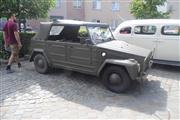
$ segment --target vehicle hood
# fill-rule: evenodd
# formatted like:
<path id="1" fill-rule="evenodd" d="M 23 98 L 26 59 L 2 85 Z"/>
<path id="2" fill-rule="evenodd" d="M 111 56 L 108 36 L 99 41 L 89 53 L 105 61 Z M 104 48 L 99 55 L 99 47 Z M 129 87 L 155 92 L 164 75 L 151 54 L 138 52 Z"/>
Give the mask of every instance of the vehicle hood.
<path id="1" fill-rule="evenodd" d="M 96 46 L 100 48 L 111 50 L 118 52 L 120 52 L 134 55 L 143 57 L 147 57 L 150 53 L 151 51 L 147 49 L 140 47 L 127 43 L 123 41 L 118 40 L 114 40 L 112 41 L 111 41 L 103 43 L 97 44 Z"/>

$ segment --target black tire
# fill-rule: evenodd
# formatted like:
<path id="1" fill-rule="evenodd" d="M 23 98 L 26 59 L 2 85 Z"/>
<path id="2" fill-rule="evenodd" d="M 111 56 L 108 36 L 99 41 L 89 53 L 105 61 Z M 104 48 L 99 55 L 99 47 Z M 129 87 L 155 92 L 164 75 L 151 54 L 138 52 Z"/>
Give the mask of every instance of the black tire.
<path id="1" fill-rule="evenodd" d="M 49 66 L 47 61 L 45 57 L 41 54 L 37 54 L 36 56 L 35 54 L 34 60 L 34 64 L 36 71 L 42 74 L 46 74 L 49 70 Z"/>
<path id="2" fill-rule="evenodd" d="M 103 83 L 106 87 L 108 89 L 113 92 L 117 93 L 121 93 L 126 91 L 129 87 L 131 82 L 131 78 L 129 76 L 127 72 L 123 67 L 114 66 L 110 66 L 108 67 L 107 67 L 103 73 L 101 78 L 102 78 Z"/>

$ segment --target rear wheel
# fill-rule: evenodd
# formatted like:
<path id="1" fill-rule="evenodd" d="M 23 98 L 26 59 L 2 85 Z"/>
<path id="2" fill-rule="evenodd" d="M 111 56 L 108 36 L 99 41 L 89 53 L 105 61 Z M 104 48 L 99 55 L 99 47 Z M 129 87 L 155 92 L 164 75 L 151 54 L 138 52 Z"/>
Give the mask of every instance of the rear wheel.
<path id="1" fill-rule="evenodd" d="M 129 76 L 127 72 L 124 68 L 116 66 L 111 66 L 107 68 L 106 69 L 102 75 L 102 79 L 103 83 L 106 87 L 108 89 L 113 92 L 120 93 L 125 92 L 129 87 L 131 82 L 131 78 Z"/>
<path id="2" fill-rule="evenodd" d="M 49 68 L 48 63 L 45 57 L 41 54 L 37 54 L 36 56 L 35 54 L 34 60 L 34 64 L 36 71 L 42 74 L 44 74 L 48 72 Z"/>

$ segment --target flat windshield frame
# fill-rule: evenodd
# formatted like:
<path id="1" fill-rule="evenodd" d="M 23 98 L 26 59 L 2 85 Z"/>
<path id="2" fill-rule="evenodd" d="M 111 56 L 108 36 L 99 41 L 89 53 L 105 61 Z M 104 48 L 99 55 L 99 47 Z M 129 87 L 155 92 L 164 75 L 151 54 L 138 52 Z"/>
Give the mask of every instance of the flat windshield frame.
<path id="1" fill-rule="evenodd" d="M 97 44 L 110 41 L 112 40 L 116 40 L 115 39 L 110 28 L 108 27 L 110 26 L 87 26 L 87 29 L 89 33 L 89 35 L 93 44 Z M 103 31 L 104 28 L 105 31 Z"/>

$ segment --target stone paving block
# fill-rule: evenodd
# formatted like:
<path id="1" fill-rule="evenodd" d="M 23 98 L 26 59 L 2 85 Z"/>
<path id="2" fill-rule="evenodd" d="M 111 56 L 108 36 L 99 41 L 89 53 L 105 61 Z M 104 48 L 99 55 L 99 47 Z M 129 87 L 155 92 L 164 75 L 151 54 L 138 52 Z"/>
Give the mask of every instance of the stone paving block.
<path id="1" fill-rule="evenodd" d="M 180 70 L 175 68 L 171 70 L 165 68 L 161 68 L 157 67 L 151 70 L 148 76 L 148 80 L 146 81 L 142 92 L 137 92 L 137 89 L 131 90 L 125 94 L 116 94 L 109 91 L 105 89 L 101 83 L 93 77 L 84 75 L 79 73 L 74 74 L 73 72 L 60 72 L 56 71 L 47 75 L 42 75 L 35 72 L 33 64 L 28 62 L 24 62 L 22 70 L 18 71 L 16 67 L 12 66 L 17 72 L 10 75 L 5 74 L 4 69 L 2 72 L 3 77 L 0 81 L 0 95 L 1 119 L 39 119 L 46 120 L 44 119 L 78 118 L 92 118 L 109 119 L 113 118 L 132 119 L 160 119 L 155 115 L 157 114 L 163 119 L 167 119 L 167 109 L 171 110 L 171 119 L 179 119 L 179 109 L 180 77 Z"/>

